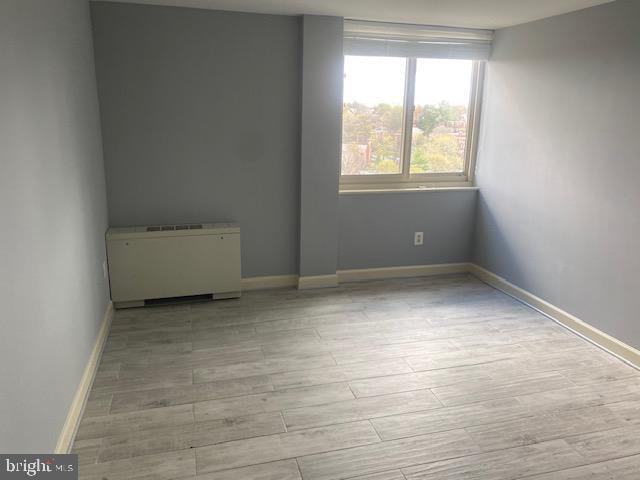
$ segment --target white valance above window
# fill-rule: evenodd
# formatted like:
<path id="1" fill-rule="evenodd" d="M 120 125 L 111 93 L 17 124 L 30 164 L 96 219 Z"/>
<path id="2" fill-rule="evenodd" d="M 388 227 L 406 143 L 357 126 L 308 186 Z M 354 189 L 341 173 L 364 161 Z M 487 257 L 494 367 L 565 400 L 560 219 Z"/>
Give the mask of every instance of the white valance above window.
<path id="1" fill-rule="evenodd" d="M 383 56 L 479 60 L 488 60 L 494 31 L 488 30 L 443 27 L 390 23 L 346 20 L 344 26 L 344 55 Z"/>

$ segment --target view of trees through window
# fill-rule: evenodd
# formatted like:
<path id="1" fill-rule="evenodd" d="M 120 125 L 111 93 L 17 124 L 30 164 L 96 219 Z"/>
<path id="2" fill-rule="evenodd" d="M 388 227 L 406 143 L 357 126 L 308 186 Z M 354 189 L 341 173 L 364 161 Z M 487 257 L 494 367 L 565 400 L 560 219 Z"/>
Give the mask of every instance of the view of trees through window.
<path id="1" fill-rule="evenodd" d="M 402 173 L 403 123 L 403 110 L 407 69 L 407 59 L 390 57 L 366 57 L 346 56 L 343 113 L 342 175 L 397 174 Z M 411 140 L 410 167 L 410 174 L 460 172 L 464 171 L 472 65 L 471 61 L 459 60 L 417 59 L 414 86 L 413 113 L 411 125 Z"/>
<path id="2" fill-rule="evenodd" d="M 401 173 L 402 127 L 406 66 L 405 58 L 387 57 L 365 57 L 345 56 L 345 70 L 343 118 L 342 174 L 351 175 L 385 173 Z"/>

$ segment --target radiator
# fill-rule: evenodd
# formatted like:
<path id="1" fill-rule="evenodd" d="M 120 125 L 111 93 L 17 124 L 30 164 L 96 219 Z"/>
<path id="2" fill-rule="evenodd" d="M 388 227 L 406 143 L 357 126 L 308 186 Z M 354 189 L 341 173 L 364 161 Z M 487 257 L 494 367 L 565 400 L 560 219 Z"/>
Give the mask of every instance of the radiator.
<path id="1" fill-rule="evenodd" d="M 240 229 L 238 225 L 226 223 L 149 226 L 118 228 L 111 228 L 107 231 L 106 238 L 109 278 L 112 300 L 116 308 L 141 306 L 154 300 L 194 296 L 210 296 L 214 299 L 239 297 L 241 288 Z"/>

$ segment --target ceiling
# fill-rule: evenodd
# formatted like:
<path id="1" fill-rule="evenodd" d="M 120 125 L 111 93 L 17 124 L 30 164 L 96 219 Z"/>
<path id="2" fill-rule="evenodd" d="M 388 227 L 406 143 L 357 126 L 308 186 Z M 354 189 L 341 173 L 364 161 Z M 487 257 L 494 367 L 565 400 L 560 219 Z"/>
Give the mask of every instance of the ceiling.
<path id="1" fill-rule="evenodd" d="M 309 14 L 342 16 L 346 18 L 430 25 L 438 25 L 495 29 L 510 26 L 610 2 L 611 0 L 103 0 L 145 4 L 165 5 L 235 11 L 290 15 Z"/>

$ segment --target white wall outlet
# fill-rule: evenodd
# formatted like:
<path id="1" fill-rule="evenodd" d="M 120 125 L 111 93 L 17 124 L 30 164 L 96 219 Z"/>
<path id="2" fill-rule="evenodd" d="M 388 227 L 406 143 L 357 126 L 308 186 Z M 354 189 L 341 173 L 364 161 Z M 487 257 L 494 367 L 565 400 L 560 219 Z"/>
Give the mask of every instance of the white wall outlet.
<path id="1" fill-rule="evenodd" d="M 424 233 L 422 232 L 415 232 L 414 235 L 414 246 L 418 246 L 423 245 L 424 237 Z"/>

